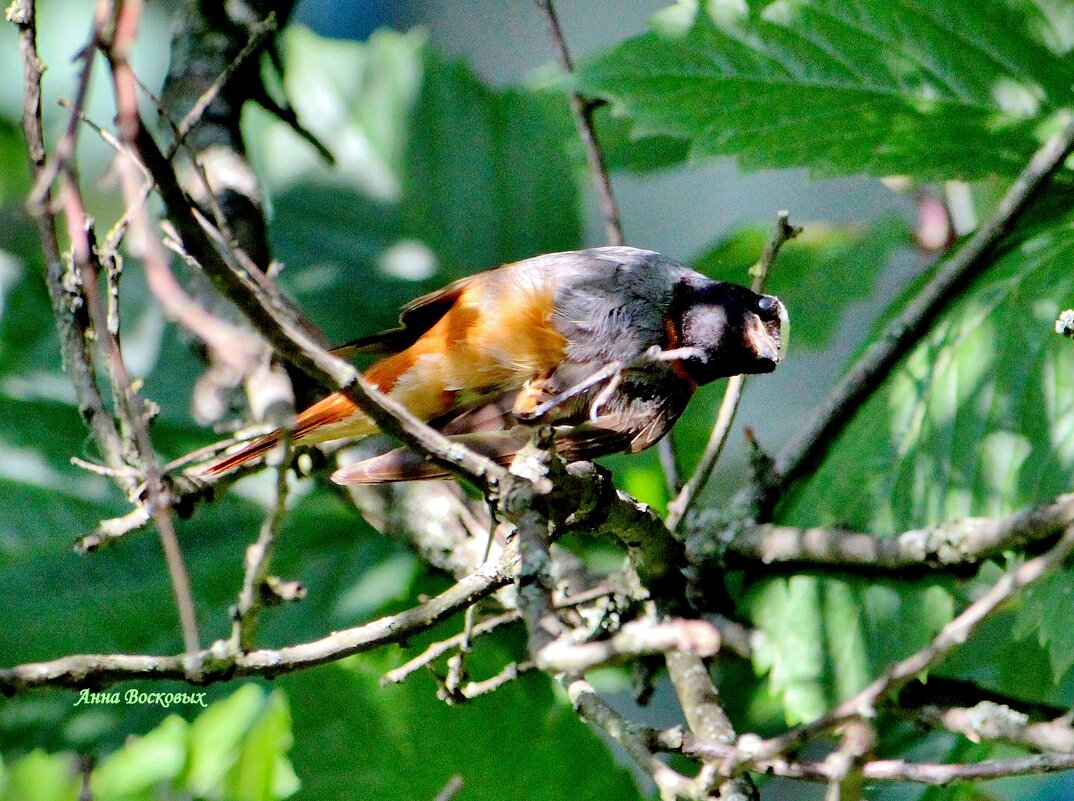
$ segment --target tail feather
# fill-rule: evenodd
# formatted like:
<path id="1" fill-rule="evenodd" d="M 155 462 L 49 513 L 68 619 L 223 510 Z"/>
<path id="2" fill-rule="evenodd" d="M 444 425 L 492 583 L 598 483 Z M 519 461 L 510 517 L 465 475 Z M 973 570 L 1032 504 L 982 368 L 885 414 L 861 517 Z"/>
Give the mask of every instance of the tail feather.
<path id="1" fill-rule="evenodd" d="M 203 471 L 202 475 L 209 477 L 215 477 L 258 457 L 266 453 L 274 447 L 280 440 L 281 432 L 278 430 L 250 443 L 234 453 L 211 465 Z"/>
<path id="2" fill-rule="evenodd" d="M 401 447 L 340 468 L 331 475 L 332 481 L 340 485 L 373 484 L 397 481 L 410 481 L 453 477 L 449 471 L 408 448 Z M 532 432 L 522 427 L 509 430 L 451 436 L 451 440 L 465 445 L 476 452 L 501 465 L 509 464 L 520 449 L 528 442 Z"/>
<path id="3" fill-rule="evenodd" d="M 313 444 L 339 438 L 366 436 L 377 431 L 375 424 L 365 415 L 360 413 L 354 403 L 340 393 L 333 393 L 304 411 L 296 417 L 292 435 L 293 442 L 297 444 Z M 281 440 L 282 430 L 278 429 L 204 469 L 201 474 L 207 477 L 217 476 L 260 456 L 273 448 Z"/>

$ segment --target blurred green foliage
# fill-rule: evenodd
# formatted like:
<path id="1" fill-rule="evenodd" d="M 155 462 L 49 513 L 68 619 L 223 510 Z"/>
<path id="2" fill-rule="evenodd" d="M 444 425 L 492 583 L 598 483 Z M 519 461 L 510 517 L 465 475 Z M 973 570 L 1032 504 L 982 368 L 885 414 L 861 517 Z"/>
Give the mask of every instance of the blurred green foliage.
<path id="1" fill-rule="evenodd" d="M 1074 20 L 1054 1 L 680 1 L 658 16 L 653 31 L 625 41 L 581 68 L 580 87 L 612 103 L 597 113 L 613 167 L 637 171 L 690 167 L 692 160 L 731 154 L 744 169 L 806 167 L 819 176 L 900 173 L 915 181 L 990 178 L 975 187 L 982 212 L 995 200 L 995 179 L 1016 175 L 1070 102 Z M 343 340 L 392 325 L 401 303 L 460 275 L 526 256 L 582 244 L 582 157 L 557 84 L 492 90 L 462 64 L 438 55 L 421 33 L 378 32 L 366 43 L 328 41 L 293 27 L 282 36 L 286 92 L 303 120 L 338 156 L 331 170 L 292 132 L 257 109 L 246 109 L 244 123 L 269 202 L 274 253 L 285 265 L 282 283 L 332 339 Z M 508 797 L 626 799 L 644 792 L 540 676 L 529 676 L 459 709 L 438 702 L 431 676 L 380 689 L 378 677 L 405 657 L 395 647 L 279 679 L 270 694 L 257 682 L 208 687 L 209 708 L 136 705 L 73 706 L 76 693 L 21 695 L 0 707 L 0 799 L 75 799 L 79 786 L 72 753 L 98 755 L 90 786 L 98 799 L 432 798 L 456 773 L 465 781 L 459 800 Z M 1070 197 L 1058 189 L 1040 200 L 974 283 L 850 423 L 815 474 L 795 487 L 777 511 L 784 523 L 843 525 L 884 535 L 954 517 L 1005 513 L 1067 490 L 1074 467 L 1074 403 L 1070 343 L 1049 334 L 1051 320 L 1073 297 Z M 124 505 L 108 481 L 72 467 L 69 457 L 94 455 L 60 367 L 33 229 L 18 205 L 27 185 L 16 119 L 0 121 L 0 507 L 0 665 L 85 652 L 171 653 L 179 647 L 169 586 L 153 534 L 141 534 L 88 559 L 70 554 L 69 542 Z M 813 718 L 925 642 L 1000 569 L 988 565 L 976 580 L 734 575 L 738 611 L 766 635 L 752 668 L 721 667 L 740 729 Z M 376 534 L 332 493 L 305 483 L 297 487 L 274 568 L 311 588 L 303 603 L 267 611 L 259 636 L 268 647 L 302 641 L 414 603 L 444 583 L 403 547 Z M 882 320 L 897 315 L 916 283 L 891 291 L 891 265 L 912 247 L 905 221 L 887 219 L 840 226 L 813 225 L 782 253 L 770 287 L 793 311 L 792 354 L 861 349 L 869 326 L 857 326 L 860 341 L 840 342 L 850 322 L 879 290 L 893 295 Z M 1041 583 L 984 627 L 940 672 L 1036 702 L 1071 703 L 1071 575 L 1065 572 Z M 152 432 L 158 449 L 171 458 L 212 438 L 188 414 L 190 387 L 201 369 L 186 336 L 163 323 L 136 267 L 124 275 L 126 357 L 162 412 Z M 205 638 L 225 636 L 246 542 L 257 530 L 268 494 L 264 476 L 179 524 Z M 694 263 L 708 274 L 739 281 L 762 247 L 767 220 L 706 247 Z M 908 755 L 936 760 L 986 758 L 991 750 L 894 726 Z M 665 499 L 655 455 L 611 460 L 621 487 L 656 504 Z M 700 397 L 675 431 L 683 464 L 693 465 L 705 444 L 718 392 Z M 474 675 L 489 675 L 524 652 L 518 632 L 506 631 L 473 654 Z M 138 685 L 136 690 L 183 690 L 182 685 Z M 936 790 L 928 798 L 959 799 L 960 791 Z M 1003 793 L 1024 798 L 1024 782 Z"/>
<path id="2" fill-rule="evenodd" d="M 94 767 L 88 785 L 93 798 L 103 801 L 148 801 L 182 794 L 205 799 L 235 799 L 239 801 L 275 801 L 292 795 L 300 784 L 286 755 L 292 744 L 290 713 L 283 693 L 277 690 L 267 697 L 257 685 L 249 684 L 211 706 L 189 723 L 177 715 L 170 715 L 148 733 L 133 738 Z M 82 782 L 74 754 L 47 755 L 39 749 L 0 768 L 0 798 L 4 801 L 77 801 Z M 108 690 L 116 700 L 99 703 L 120 703 L 128 691 Z"/>

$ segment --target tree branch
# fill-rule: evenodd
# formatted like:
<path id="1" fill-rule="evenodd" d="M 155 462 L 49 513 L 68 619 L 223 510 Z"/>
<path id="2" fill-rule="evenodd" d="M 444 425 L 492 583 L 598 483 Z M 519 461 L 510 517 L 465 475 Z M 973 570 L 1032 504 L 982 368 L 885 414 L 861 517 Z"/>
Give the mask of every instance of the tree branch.
<path id="1" fill-rule="evenodd" d="M 704 621 L 679 618 L 663 620 L 639 619 L 626 623 L 609 639 L 573 643 L 568 636 L 563 636 L 543 647 L 536 656 L 538 665 L 553 671 L 581 675 L 594 668 L 619 663 L 638 656 L 679 651 L 701 657 L 711 657 L 718 653 L 721 643 L 719 631 L 712 625 Z"/>
<path id="2" fill-rule="evenodd" d="M 414 608 L 356 627 L 333 633 L 318 640 L 276 649 L 263 649 L 236 654 L 227 642 L 219 642 L 195 655 L 204 668 L 198 680 L 206 682 L 244 676 L 272 677 L 332 661 L 390 643 L 403 641 L 509 584 L 517 571 L 518 553 L 512 546 L 498 563 L 486 564 L 442 593 Z M 0 692 L 7 694 L 39 687 L 100 688 L 124 680 L 188 679 L 184 656 L 114 655 L 75 655 L 48 662 L 26 664 L 0 670 Z"/>
<path id="3" fill-rule="evenodd" d="M 1074 753 L 1074 728 L 1069 712 L 1051 721 L 1031 722 L 1028 715 L 1007 705 L 985 700 L 971 707 L 950 707 L 946 708 L 930 705 L 905 712 L 914 720 L 925 725 L 942 728 L 961 735 L 975 743 L 984 740 L 1000 741 L 1032 750 Z"/>
<path id="4" fill-rule="evenodd" d="M 200 263 L 219 290 L 239 307 L 279 355 L 327 388 L 345 393 L 386 432 L 456 473 L 462 474 L 477 486 L 489 490 L 506 474 L 498 465 L 450 440 L 423 423 L 398 402 L 377 390 L 350 364 L 326 351 L 322 337 L 268 279 L 256 270 L 251 272 L 224 258 L 204 231 L 173 170 L 148 132 L 141 126 L 138 138 L 138 152 L 154 177 L 186 249 Z"/>
<path id="5" fill-rule="evenodd" d="M 865 568 L 891 572 L 918 569 L 939 569 L 979 564 L 1004 552 L 1055 538 L 1074 522 L 1074 494 L 1065 494 L 1050 502 L 1005 517 L 991 518 L 967 518 L 912 530 L 890 538 L 832 528 L 816 527 L 807 529 L 771 524 L 746 527 L 729 542 L 725 554 L 727 561 L 735 565 L 759 563 L 789 567 Z"/>
<path id="6" fill-rule="evenodd" d="M 963 782 L 982 781 L 1008 777 L 1065 771 L 1074 768 L 1074 753 L 1047 752 L 1042 754 L 1004 759 L 988 760 L 978 763 L 959 763 L 949 764 L 915 763 L 899 760 L 872 760 L 861 765 L 861 775 L 867 781 L 895 781 L 940 786 Z M 838 778 L 838 769 L 826 761 L 792 761 L 780 755 L 754 763 L 757 771 L 770 775 L 828 783 Z M 744 757 L 738 748 L 717 743 L 700 742 L 685 734 L 682 751 L 686 755 L 733 762 Z"/>
<path id="7" fill-rule="evenodd" d="M 662 798 L 698 798 L 694 782 L 661 762 L 650 749 L 645 739 L 632 725 L 616 712 L 601 698 L 590 684 L 580 677 L 566 676 L 561 680 L 576 712 L 583 719 L 599 727 L 624 748 L 642 770 L 652 777 L 660 791 Z"/>
<path id="8" fill-rule="evenodd" d="M 276 471 L 275 502 L 262 524 L 256 541 L 247 547 L 245 555 L 245 567 L 242 586 L 233 612 L 232 645 L 237 651 L 246 652 L 254 648 L 254 632 L 263 604 L 263 598 L 268 591 L 269 568 L 286 513 L 286 503 L 288 491 L 288 475 L 291 463 L 290 432 L 285 429 L 282 441 L 282 452 Z"/>
<path id="9" fill-rule="evenodd" d="M 593 122 L 593 113 L 596 106 L 577 92 L 568 92 L 572 115 L 584 148 L 591 178 L 599 201 L 604 222 L 606 239 L 609 245 L 620 246 L 626 244 L 620 216 L 612 187 L 608 169 Z M 567 76 L 571 77 L 574 72 L 574 65 L 555 9 L 554 0 L 535 0 L 536 5 L 544 14 L 550 34 L 556 49 L 557 60 Z"/>
<path id="10" fill-rule="evenodd" d="M 149 506 L 157 526 L 177 605 L 191 676 L 195 676 L 198 668 L 193 656 L 200 650 L 195 611 L 189 577 L 171 518 L 170 499 L 163 484 L 161 469 L 148 432 L 148 417 L 142 397 L 135 391 L 124 362 L 117 334 L 102 326 L 104 311 L 96 292 L 97 277 L 87 244 L 87 255 L 82 267 L 89 280 L 85 282 L 91 309 L 95 314 L 99 331 L 109 330 L 104 343 L 118 385 L 114 393 L 117 410 L 130 428 L 130 435 L 138 455 L 139 466 L 144 472 Z M 143 6 L 138 0 L 119 0 L 115 7 L 115 17 L 111 40 L 106 42 L 103 28 L 97 28 L 96 38 L 105 51 L 111 68 L 121 142 L 132 150 L 140 128 L 137 101 L 137 89 L 128 55 L 134 44 Z M 135 222 L 144 239 L 146 264 L 153 263 L 158 274 L 169 271 L 164 250 L 150 222 L 148 208 L 142 203 Z M 120 156 L 121 181 L 126 202 L 132 206 L 140 203 L 141 183 L 137 170 L 129 158 Z M 69 194 L 74 197 L 74 176 L 71 177 Z"/>
<path id="11" fill-rule="evenodd" d="M 36 43 L 36 0 L 24 0 L 11 8 L 10 17 L 17 25 L 24 78 L 23 128 L 33 177 L 40 190 L 41 202 L 29 205 L 35 214 L 46 267 L 45 276 L 60 338 L 64 366 L 73 383 L 81 416 L 86 421 L 107 464 L 117 471 L 126 467 L 124 449 L 113 419 L 106 409 L 97 384 L 88 334 L 90 322 L 82 288 L 73 269 L 69 270 L 61 256 L 51 192 L 56 173 L 56 161 L 48 161 L 42 125 L 41 80 L 45 67 L 38 55 Z M 119 481 L 126 490 L 132 490 L 137 482 L 132 478 Z M 83 70 L 88 73 L 92 59 L 87 57 Z M 88 74 L 79 82 L 88 84 Z"/>

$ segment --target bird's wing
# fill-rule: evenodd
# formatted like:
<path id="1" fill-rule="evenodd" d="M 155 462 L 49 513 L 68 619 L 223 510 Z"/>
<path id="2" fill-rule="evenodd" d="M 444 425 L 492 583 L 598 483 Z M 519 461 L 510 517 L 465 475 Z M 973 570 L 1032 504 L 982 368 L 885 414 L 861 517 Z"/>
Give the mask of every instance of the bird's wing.
<path id="1" fill-rule="evenodd" d="M 578 424 L 557 425 L 553 428 L 555 449 L 569 461 L 587 460 L 612 453 L 625 451 L 636 452 L 654 444 L 669 428 L 678 415 L 663 404 L 647 403 L 636 404 Z M 449 471 L 408 448 L 397 448 L 341 468 L 331 475 L 336 484 L 374 484 L 386 482 L 449 478 Z M 505 429 L 477 431 L 452 435 L 450 439 L 503 466 L 507 466 L 532 437 L 536 427 L 524 425 L 515 425 Z M 512 417 L 507 410 L 485 421 L 489 426 Z M 473 410 L 477 418 L 492 411 L 490 406 Z"/>
<path id="2" fill-rule="evenodd" d="M 363 354 L 381 355 L 398 353 L 409 347 L 438 322 L 448 312 L 465 290 L 480 274 L 459 279 L 438 290 L 419 297 L 402 307 L 399 318 L 400 326 L 359 338 L 335 347 L 330 351 L 338 356 L 346 358 Z"/>

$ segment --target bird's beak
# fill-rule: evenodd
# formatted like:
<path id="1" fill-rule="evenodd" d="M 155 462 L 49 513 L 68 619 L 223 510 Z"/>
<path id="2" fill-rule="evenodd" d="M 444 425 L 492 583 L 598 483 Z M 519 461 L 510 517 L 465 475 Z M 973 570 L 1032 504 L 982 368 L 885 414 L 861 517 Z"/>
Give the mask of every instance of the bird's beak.
<path id="1" fill-rule="evenodd" d="M 778 305 L 779 315 L 779 347 L 780 359 L 782 359 L 786 354 L 789 343 L 791 329 L 789 315 L 786 308 L 781 301 Z"/>
<path id="2" fill-rule="evenodd" d="M 786 352 L 790 331 L 789 315 L 783 303 L 773 297 L 774 305 L 766 310 L 766 319 L 756 318 L 747 335 L 749 343 L 759 361 L 770 361 L 773 369 L 783 358 Z"/>

